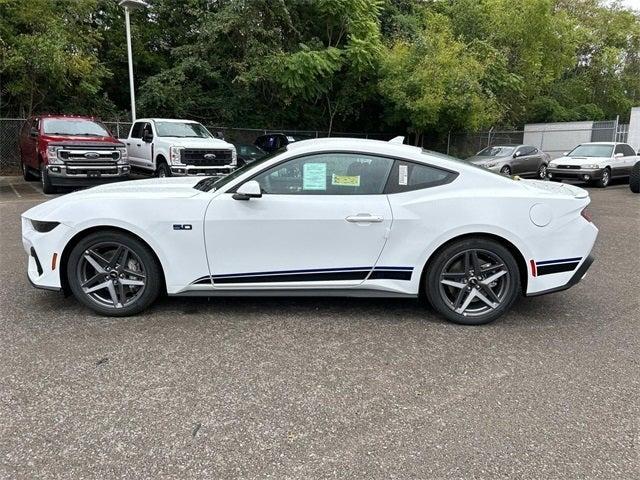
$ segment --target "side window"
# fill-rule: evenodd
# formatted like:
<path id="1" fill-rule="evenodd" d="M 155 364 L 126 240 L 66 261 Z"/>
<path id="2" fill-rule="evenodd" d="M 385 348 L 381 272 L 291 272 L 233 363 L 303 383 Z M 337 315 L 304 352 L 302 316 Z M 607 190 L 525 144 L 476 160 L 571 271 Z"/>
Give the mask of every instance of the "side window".
<path id="1" fill-rule="evenodd" d="M 531 146 L 525 145 L 520 147 L 519 147 L 518 151 L 519 151 L 521 156 L 527 156 L 531 155 L 535 152 L 535 148 Z"/>
<path id="2" fill-rule="evenodd" d="M 620 145 L 616 145 L 614 152 L 614 155 L 619 153 L 624 154 L 623 150 L 622 145 L 618 144 Z"/>
<path id="3" fill-rule="evenodd" d="M 627 144 L 622 144 L 621 147 L 622 147 L 622 151 L 625 156 L 635 156 L 636 154 L 632 147 L 631 147 Z"/>
<path id="4" fill-rule="evenodd" d="M 152 127 L 150 123 L 145 123 L 143 129 L 142 134 L 143 138 L 145 135 L 151 135 L 153 138 L 153 132 Z"/>
<path id="5" fill-rule="evenodd" d="M 137 122 L 133 125 L 130 136 L 132 138 L 142 139 L 143 132 L 144 122 Z"/>
<path id="6" fill-rule="evenodd" d="M 398 193 L 428 188 L 446 184 L 452 182 L 459 174 L 431 166 L 412 162 L 398 160 L 395 162 L 389 178 L 385 192 L 389 194 Z"/>
<path id="7" fill-rule="evenodd" d="M 39 132 L 40 128 L 40 122 L 39 118 L 34 118 L 31 129 L 32 128 L 35 129 Z"/>
<path id="8" fill-rule="evenodd" d="M 393 165 L 393 160 L 365 154 L 349 153 L 323 153 L 294 159 L 274 167 L 258 175 L 252 179 L 259 182 L 264 194 L 349 195 L 359 195 L 382 194 L 390 171 Z"/>

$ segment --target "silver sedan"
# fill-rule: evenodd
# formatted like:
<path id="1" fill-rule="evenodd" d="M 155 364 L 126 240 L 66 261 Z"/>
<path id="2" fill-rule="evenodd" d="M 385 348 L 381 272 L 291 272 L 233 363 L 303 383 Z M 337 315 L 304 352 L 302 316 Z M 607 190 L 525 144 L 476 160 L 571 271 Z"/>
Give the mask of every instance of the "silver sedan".
<path id="1" fill-rule="evenodd" d="M 531 177 L 545 180 L 547 172 L 547 167 L 551 157 L 546 153 L 531 145 L 517 144 L 506 144 L 504 145 L 496 145 L 487 147 L 468 159 L 467 160 L 479 166 L 507 175 L 516 175 L 524 177 Z"/>

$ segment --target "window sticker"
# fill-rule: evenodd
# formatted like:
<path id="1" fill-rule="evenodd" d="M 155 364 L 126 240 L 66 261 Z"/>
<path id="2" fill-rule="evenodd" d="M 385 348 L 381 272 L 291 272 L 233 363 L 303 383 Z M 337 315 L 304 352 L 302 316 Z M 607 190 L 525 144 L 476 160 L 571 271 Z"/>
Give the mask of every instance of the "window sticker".
<path id="1" fill-rule="evenodd" d="M 290 142 L 295 142 L 295 141 L 294 137 L 290 136 L 286 136 L 287 140 Z"/>
<path id="2" fill-rule="evenodd" d="M 332 174 L 332 185 L 337 186 L 343 186 L 360 187 L 360 176 L 358 175 L 356 176 L 340 175 Z"/>
<path id="3" fill-rule="evenodd" d="M 408 166 L 406 165 L 399 165 L 399 185 L 407 186 L 408 182 Z"/>
<path id="4" fill-rule="evenodd" d="M 319 190 L 326 191 L 326 173 L 327 167 L 326 163 L 305 163 L 303 166 L 303 190 Z"/>

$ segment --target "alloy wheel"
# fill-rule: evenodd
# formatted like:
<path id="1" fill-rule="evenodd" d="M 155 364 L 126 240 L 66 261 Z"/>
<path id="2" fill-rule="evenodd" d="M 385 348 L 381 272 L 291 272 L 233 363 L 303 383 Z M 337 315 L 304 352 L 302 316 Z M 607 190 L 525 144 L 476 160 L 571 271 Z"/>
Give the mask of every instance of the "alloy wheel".
<path id="1" fill-rule="evenodd" d="M 505 166 L 500 170 L 500 174 L 501 173 L 505 175 L 510 176 L 511 175 L 511 171 L 509 166 Z"/>
<path id="2" fill-rule="evenodd" d="M 131 248 L 116 242 L 102 242 L 93 245 L 85 250 L 77 265 L 76 272 L 78 283 L 86 296 L 94 302 L 103 307 L 119 309 L 130 305 L 142 296 L 146 286 L 147 276 L 145 267 L 139 256 Z"/>
<path id="3" fill-rule="evenodd" d="M 543 164 L 543 165 L 540 166 L 539 171 L 539 178 L 541 179 L 545 179 L 547 176 L 547 166 Z"/>
<path id="4" fill-rule="evenodd" d="M 603 172 L 601 182 L 602 186 L 607 186 L 609 182 L 610 178 L 609 176 L 609 172 L 606 168 Z"/>
<path id="5" fill-rule="evenodd" d="M 477 317 L 484 315 L 498 308 L 507 297 L 510 289 L 511 277 L 504 261 L 495 253 L 482 249 L 470 249 L 461 252 L 452 257 L 445 265 L 440 274 L 439 290 L 442 299 L 449 308 L 456 313 L 464 316 Z"/>

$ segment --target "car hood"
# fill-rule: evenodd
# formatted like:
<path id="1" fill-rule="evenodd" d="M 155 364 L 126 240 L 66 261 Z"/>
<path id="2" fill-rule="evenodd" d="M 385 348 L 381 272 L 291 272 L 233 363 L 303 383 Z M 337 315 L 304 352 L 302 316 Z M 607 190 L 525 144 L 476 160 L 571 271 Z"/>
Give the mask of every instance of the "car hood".
<path id="1" fill-rule="evenodd" d="M 550 162 L 563 165 L 577 165 L 594 164 L 602 162 L 606 162 L 611 159 L 608 157 L 578 157 L 580 156 L 572 157 L 568 156 L 564 156 L 555 159 Z"/>
<path id="2" fill-rule="evenodd" d="M 491 162 L 502 161 L 510 157 L 511 156 L 493 156 L 489 157 L 485 156 L 472 156 L 466 160 L 476 165 L 480 165 Z"/>
<path id="3" fill-rule="evenodd" d="M 192 187 L 204 177 L 176 177 L 174 178 L 159 178 L 128 181 L 108 184 L 74 192 L 48 201 L 34 207 L 22 215 L 27 218 L 41 220 L 54 219 L 55 211 L 63 207 L 68 207 L 78 203 L 101 202 L 112 200 L 125 200 L 134 202 L 143 199 L 168 199 L 189 198 L 203 193 Z"/>
<path id="4" fill-rule="evenodd" d="M 233 145 L 223 140 L 214 138 L 179 137 L 166 137 L 158 137 L 158 139 L 172 144 L 178 146 L 183 146 L 189 148 L 210 148 L 231 149 L 235 148 Z"/>

